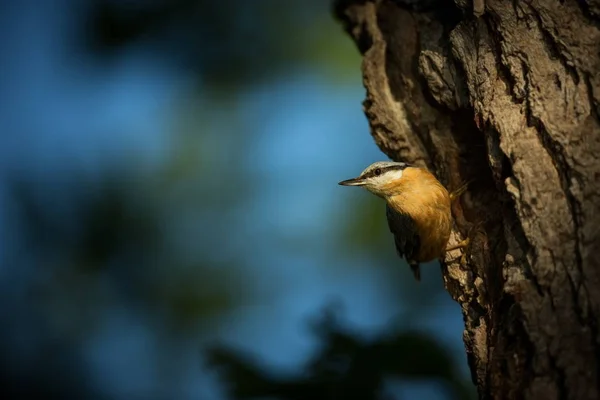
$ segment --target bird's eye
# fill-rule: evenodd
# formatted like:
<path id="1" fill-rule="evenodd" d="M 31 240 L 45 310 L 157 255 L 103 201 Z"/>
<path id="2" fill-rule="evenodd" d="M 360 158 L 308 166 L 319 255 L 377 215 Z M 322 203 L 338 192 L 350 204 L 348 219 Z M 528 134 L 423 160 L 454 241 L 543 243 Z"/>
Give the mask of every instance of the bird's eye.
<path id="1" fill-rule="evenodd" d="M 380 168 L 377 168 L 374 172 L 375 175 L 377 176 L 381 175 L 381 171 L 382 172 Z"/>

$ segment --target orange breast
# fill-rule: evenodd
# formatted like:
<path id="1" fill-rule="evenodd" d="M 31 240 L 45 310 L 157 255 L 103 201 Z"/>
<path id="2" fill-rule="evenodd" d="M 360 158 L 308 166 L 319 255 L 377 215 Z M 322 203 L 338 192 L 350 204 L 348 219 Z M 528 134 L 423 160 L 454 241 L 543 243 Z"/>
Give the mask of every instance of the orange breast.
<path id="1" fill-rule="evenodd" d="M 451 203 L 449 193 L 432 174 L 425 170 L 418 168 L 406 168 L 399 183 L 394 190 L 394 196 L 388 198 L 389 205 L 397 210 L 410 215 L 414 222 L 420 239 L 420 247 L 414 261 L 421 262 L 427 262 L 443 256 L 448 242 L 452 227 Z"/>

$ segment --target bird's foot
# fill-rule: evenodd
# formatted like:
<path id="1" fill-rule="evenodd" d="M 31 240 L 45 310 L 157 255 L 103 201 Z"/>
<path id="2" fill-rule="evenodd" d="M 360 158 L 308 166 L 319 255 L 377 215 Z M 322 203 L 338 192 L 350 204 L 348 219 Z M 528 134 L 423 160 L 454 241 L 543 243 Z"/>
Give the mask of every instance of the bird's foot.
<path id="1" fill-rule="evenodd" d="M 457 244 L 456 244 L 447 248 L 446 247 L 446 252 L 452 251 L 455 250 L 465 248 L 470 244 L 470 240 L 468 237 Z"/>
<path id="2" fill-rule="evenodd" d="M 447 248 L 446 249 L 446 253 L 447 252 L 459 249 L 464 249 L 468 247 L 470 243 L 470 239 L 468 237 L 457 244 L 456 244 Z M 461 266 L 466 267 L 467 265 L 467 252 L 463 251 L 461 256 L 460 258 L 460 262 Z"/>

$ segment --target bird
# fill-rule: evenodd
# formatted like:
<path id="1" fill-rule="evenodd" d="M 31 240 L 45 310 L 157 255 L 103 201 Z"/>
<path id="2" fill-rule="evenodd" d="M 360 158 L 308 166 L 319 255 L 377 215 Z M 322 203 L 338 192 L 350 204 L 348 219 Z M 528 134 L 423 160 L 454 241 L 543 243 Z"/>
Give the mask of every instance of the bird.
<path id="1" fill-rule="evenodd" d="M 446 252 L 466 247 L 470 243 L 468 238 L 453 246 L 447 247 L 452 228 L 452 217 L 451 204 L 466 190 L 468 182 L 453 192 L 449 192 L 432 173 L 426 169 L 403 162 L 389 161 L 379 161 L 369 165 L 358 177 L 338 182 L 343 186 L 361 186 L 386 201 L 386 214 L 389 230 L 393 234 L 396 250 L 399 256 L 406 259 L 417 281 L 421 280 L 420 264 L 443 257 Z"/>

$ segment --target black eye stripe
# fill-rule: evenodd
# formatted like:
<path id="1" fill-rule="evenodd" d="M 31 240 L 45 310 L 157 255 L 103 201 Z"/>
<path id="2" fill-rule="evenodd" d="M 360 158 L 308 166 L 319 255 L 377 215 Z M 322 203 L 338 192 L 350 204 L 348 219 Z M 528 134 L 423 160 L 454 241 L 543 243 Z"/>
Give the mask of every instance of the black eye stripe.
<path id="1" fill-rule="evenodd" d="M 409 166 L 408 164 L 403 164 L 399 165 L 394 165 L 383 167 L 379 167 L 375 169 L 370 171 L 362 176 L 364 178 L 369 178 L 382 175 L 383 174 L 388 171 L 397 170 L 403 170 Z M 380 171 L 380 173 L 376 175 L 376 171 Z"/>

